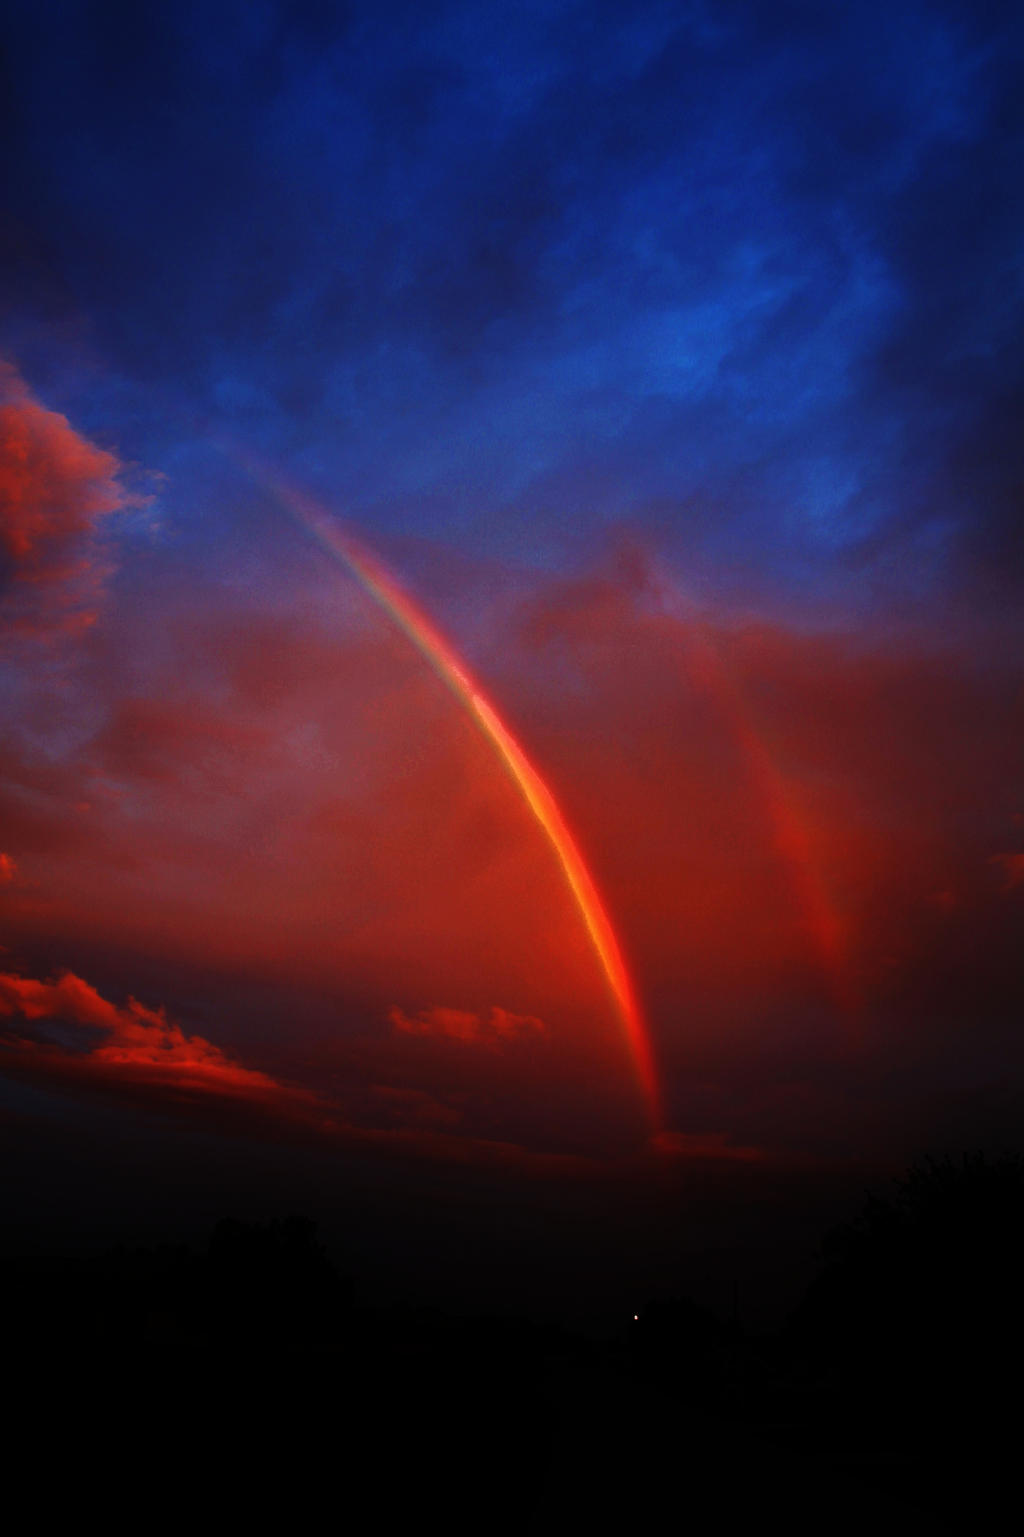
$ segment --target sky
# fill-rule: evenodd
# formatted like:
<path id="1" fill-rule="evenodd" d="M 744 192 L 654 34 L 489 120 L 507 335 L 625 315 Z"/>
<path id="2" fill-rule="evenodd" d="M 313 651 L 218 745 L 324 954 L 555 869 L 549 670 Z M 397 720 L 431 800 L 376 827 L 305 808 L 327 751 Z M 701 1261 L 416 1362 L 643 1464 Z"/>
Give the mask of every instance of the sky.
<path id="1" fill-rule="evenodd" d="M 387 1178 L 394 1190 L 489 1188 L 600 1190 L 767 1189 L 783 1169 L 815 1181 L 949 1147 L 1013 1141 L 1024 1106 L 1022 688 L 1024 300 L 1024 27 L 1014 4 L 562 3 L 39 3 L 3 17 L 4 209 L 0 281 L 0 1122 L 29 1177 L 24 1202 L 98 1211 L 123 1147 L 198 1188 L 201 1167 L 303 1168 L 303 1181 Z"/>

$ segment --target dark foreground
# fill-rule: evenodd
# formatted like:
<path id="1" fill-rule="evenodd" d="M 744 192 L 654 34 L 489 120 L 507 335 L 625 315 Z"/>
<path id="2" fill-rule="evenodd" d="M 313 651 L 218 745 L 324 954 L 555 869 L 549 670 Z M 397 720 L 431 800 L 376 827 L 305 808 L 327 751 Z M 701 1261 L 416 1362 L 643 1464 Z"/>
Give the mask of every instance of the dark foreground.
<path id="1" fill-rule="evenodd" d="M 3 1278 L 7 1342 L 4 1395 L 12 1423 L 3 1448 L 9 1508 L 25 1500 L 32 1525 L 97 1523 L 102 1531 L 241 1530 L 257 1525 L 302 1532 L 334 1527 L 362 1531 L 440 1525 L 446 1532 L 529 1533 L 687 1529 L 704 1534 L 753 1531 L 770 1524 L 793 1534 L 988 1532 L 1016 1525 L 1021 1349 L 1019 1310 L 1024 1179 L 1019 1169 L 966 1162 L 912 1178 L 889 1208 L 879 1203 L 826 1247 L 823 1273 L 786 1330 L 755 1339 L 682 1298 L 650 1304 L 613 1339 L 598 1340 L 518 1319 L 448 1317 L 429 1309 L 382 1309 L 357 1301 L 301 1218 L 265 1225 L 221 1223 L 206 1249 L 121 1250 L 88 1260 L 8 1259 Z"/>

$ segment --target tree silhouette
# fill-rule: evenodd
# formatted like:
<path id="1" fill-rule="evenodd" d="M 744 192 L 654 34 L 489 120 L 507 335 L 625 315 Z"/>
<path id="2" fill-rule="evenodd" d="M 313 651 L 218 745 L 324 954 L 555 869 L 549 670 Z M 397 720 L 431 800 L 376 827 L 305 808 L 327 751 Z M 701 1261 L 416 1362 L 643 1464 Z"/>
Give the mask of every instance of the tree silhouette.
<path id="1" fill-rule="evenodd" d="M 868 1427 L 926 1461 L 932 1477 L 976 1503 L 982 1483 L 991 1497 L 1009 1463 L 1010 1442 L 1020 1421 L 1010 1406 L 1019 1395 L 1024 1357 L 1021 1298 L 1024 1285 L 1024 1159 L 1012 1153 L 993 1157 L 976 1152 L 957 1157 L 929 1158 L 912 1168 L 888 1195 L 872 1195 L 854 1220 L 828 1234 L 822 1245 L 823 1268 L 795 1318 L 790 1340 L 830 1381 L 849 1423 Z"/>

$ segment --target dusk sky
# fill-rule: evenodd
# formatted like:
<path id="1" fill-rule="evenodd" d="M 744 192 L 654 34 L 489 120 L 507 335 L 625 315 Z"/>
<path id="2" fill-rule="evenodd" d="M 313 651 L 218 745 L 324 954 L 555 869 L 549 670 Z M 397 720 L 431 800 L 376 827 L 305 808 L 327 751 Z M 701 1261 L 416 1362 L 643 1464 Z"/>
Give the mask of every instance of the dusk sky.
<path id="1" fill-rule="evenodd" d="M 1016 1141 L 1024 1104 L 1024 789 L 1021 782 L 1024 556 L 1024 24 L 1012 3 L 416 3 L 56 3 L 4 8 L 4 214 L 0 236 L 0 1110 L 6 1143 L 52 1197 L 81 1150 L 108 1136 L 159 1147 L 161 1168 L 302 1155 L 304 1166 L 469 1170 L 530 1182 L 753 1177 L 752 1170 L 896 1166 L 927 1150 Z"/>

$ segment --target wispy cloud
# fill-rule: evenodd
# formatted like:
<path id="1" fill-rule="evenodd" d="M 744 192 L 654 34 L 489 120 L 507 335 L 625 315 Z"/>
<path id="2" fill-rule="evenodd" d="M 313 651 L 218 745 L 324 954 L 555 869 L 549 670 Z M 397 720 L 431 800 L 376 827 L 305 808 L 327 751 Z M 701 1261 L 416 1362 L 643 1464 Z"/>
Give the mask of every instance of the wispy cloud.
<path id="1" fill-rule="evenodd" d="M 389 1011 L 388 1018 L 398 1032 L 409 1035 L 445 1038 L 469 1044 L 495 1045 L 502 1041 L 546 1034 L 546 1025 L 536 1016 L 518 1014 L 494 1005 L 486 1015 L 444 1006 L 425 1008 L 412 1015 L 396 1006 Z"/>

